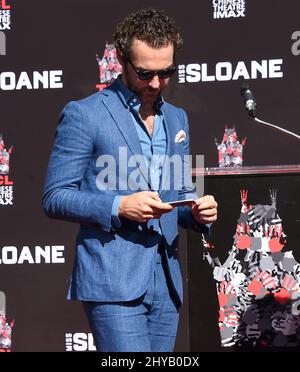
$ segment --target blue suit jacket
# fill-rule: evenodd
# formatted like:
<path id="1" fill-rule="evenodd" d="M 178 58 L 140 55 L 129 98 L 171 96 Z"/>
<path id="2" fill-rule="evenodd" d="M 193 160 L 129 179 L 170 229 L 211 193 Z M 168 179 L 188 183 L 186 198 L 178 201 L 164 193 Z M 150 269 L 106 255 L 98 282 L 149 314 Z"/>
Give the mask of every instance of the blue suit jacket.
<path id="1" fill-rule="evenodd" d="M 127 159 L 119 159 L 119 147 L 127 147 L 128 156 L 143 154 L 129 110 L 120 99 L 118 86 L 115 82 L 108 88 L 101 92 L 79 101 L 69 103 L 62 112 L 56 134 L 56 138 L 49 163 L 43 198 L 43 206 L 47 215 L 51 217 L 81 223 L 77 241 L 77 250 L 68 298 L 73 299 L 93 301 L 129 301 L 139 297 L 145 293 L 153 276 L 157 246 L 159 241 L 158 234 L 148 229 L 147 223 L 140 223 L 121 218 L 121 228 L 114 229 L 111 223 L 111 211 L 115 196 L 129 194 L 133 191 L 119 189 L 119 182 L 126 182 L 129 175 L 124 172 L 119 173 L 119 164 Z M 192 227 L 199 232 L 207 227 L 195 223 L 191 216 L 189 207 L 184 206 L 164 215 L 160 219 L 160 226 L 168 264 L 168 269 L 178 300 L 182 301 L 182 283 L 178 258 L 178 223 L 187 228 Z M 189 153 L 188 123 L 185 112 L 165 102 L 162 109 L 166 125 L 167 143 L 167 155 L 171 156 L 175 154 L 182 156 Z M 116 190 L 101 191 L 97 186 L 97 176 L 100 170 L 97 161 L 98 157 L 103 154 L 114 156 L 116 169 L 119 175 Z M 172 169 L 170 175 L 170 190 L 160 190 L 160 198 L 164 201 L 190 198 L 196 196 L 190 184 L 176 191 L 172 182 Z M 188 137 L 183 142 L 175 143 L 175 137 L 179 130 L 184 130 Z"/>

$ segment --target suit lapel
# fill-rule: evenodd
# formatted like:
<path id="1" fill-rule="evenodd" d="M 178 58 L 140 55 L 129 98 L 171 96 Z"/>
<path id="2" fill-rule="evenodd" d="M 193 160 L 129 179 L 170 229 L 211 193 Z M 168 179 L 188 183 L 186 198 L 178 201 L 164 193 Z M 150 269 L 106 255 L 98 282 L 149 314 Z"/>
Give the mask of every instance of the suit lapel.
<path id="1" fill-rule="evenodd" d="M 170 186 L 171 188 L 173 183 L 172 178 L 172 174 L 170 174 L 170 169 L 173 169 L 170 166 L 170 159 L 175 153 L 174 145 L 175 131 L 176 126 L 173 125 L 174 121 L 174 114 L 165 103 L 162 107 L 162 112 L 163 112 L 165 128 L 167 141 L 166 158 L 163 165 L 162 172 L 162 177 L 161 188 L 160 192 L 161 196 L 167 191 Z"/>
<path id="2" fill-rule="evenodd" d="M 167 140 L 167 144 L 166 155 L 171 156 L 174 154 L 174 141 L 175 135 L 174 136 L 175 129 L 174 131 L 175 126 L 171 124 L 174 123 L 174 114 L 171 113 L 169 108 L 165 105 L 163 105 L 162 110 L 164 118 L 165 127 Z"/>

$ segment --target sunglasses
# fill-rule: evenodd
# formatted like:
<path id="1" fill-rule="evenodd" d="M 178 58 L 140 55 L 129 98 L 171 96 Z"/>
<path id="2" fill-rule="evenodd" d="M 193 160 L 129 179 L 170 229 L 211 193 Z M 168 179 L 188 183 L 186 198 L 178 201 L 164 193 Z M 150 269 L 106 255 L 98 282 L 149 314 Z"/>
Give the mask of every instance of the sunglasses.
<path id="1" fill-rule="evenodd" d="M 140 80 L 147 80 L 152 79 L 156 74 L 159 78 L 164 79 L 171 77 L 176 71 L 176 67 L 174 64 L 171 68 L 156 71 L 144 70 L 138 69 L 134 66 L 130 60 L 131 59 L 127 59 L 127 60 L 137 75 Z"/>

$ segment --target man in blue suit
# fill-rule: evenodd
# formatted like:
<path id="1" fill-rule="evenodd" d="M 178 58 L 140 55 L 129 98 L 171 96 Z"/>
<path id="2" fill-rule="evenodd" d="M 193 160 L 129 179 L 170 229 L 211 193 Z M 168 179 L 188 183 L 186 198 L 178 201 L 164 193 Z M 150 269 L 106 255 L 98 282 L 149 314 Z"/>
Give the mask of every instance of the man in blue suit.
<path id="1" fill-rule="evenodd" d="M 176 70 L 174 56 L 182 41 L 175 23 L 161 11 L 146 9 L 127 16 L 116 28 L 114 38 L 119 60 L 124 73 L 108 88 L 85 99 L 69 103 L 62 112 L 49 164 L 43 199 L 43 206 L 48 216 L 80 223 L 80 229 L 77 239 L 77 250 L 68 298 L 82 301 L 85 309 L 98 351 L 172 351 L 176 337 L 179 309 L 182 302 L 182 281 L 178 259 L 178 225 L 201 232 L 207 232 L 211 223 L 217 219 L 217 204 L 212 196 L 197 197 L 189 176 L 182 176 L 182 169 L 189 151 L 188 122 L 184 111 L 164 101 L 161 94 Z M 195 200 L 192 206 L 186 205 L 175 207 L 167 203 L 173 200 L 183 200 L 191 198 Z M 169 167 L 171 157 L 181 160 L 173 167 Z"/>

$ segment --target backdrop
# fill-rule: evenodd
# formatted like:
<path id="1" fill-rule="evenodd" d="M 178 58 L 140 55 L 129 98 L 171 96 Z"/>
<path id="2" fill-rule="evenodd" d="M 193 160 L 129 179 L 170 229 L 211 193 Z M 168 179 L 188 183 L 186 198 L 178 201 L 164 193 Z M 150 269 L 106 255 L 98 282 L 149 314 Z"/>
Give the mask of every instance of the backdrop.
<path id="1" fill-rule="evenodd" d="M 80 305 L 65 300 L 74 254 L 75 239 L 78 227 L 70 223 L 49 220 L 44 216 L 41 206 L 41 198 L 46 170 L 59 114 L 67 101 L 80 99 L 102 88 L 109 73 L 110 58 L 114 61 L 113 51 L 109 51 L 114 27 L 130 12 L 150 5 L 165 10 L 180 25 L 185 45 L 176 57 L 178 71 L 165 94 L 165 99 L 185 109 L 189 115 L 192 155 L 205 155 L 205 168 L 218 167 L 225 160 L 224 141 L 233 140 L 231 148 L 236 151 L 229 160 L 246 166 L 295 165 L 300 163 L 299 142 L 294 138 L 252 121 L 244 108 L 240 90 L 242 84 L 248 82 L 257 100 L 259 118 L 299 134 L 299 119 L 300 27 L 299 23 L 300 3 L 296 0 L 281 1 L 277 0 L 209 0 L 176 2 L 169 0 L 152 1 L 134 0 L 115 2 L 96 0 L 66 0 L 52 1 L 28 0 L 0 0 L 0 151 L 0 204 L 1 226 L 0 251 L 0 349 L 16 351 L 79 351 L 94 350 L 94 344 Z M 189 343 L 183 330 L 177 342 L 177 351 L 188 351 Z M 182 326 L 186 331 L 186 323 L 183 319 Z M 216 337 L 207 333 L 203 337 Z M 223 137 L 227 125 L 227 136 Z"/>

